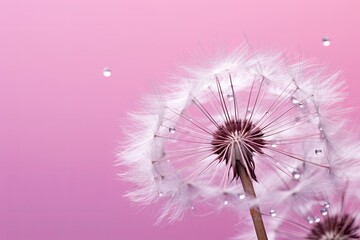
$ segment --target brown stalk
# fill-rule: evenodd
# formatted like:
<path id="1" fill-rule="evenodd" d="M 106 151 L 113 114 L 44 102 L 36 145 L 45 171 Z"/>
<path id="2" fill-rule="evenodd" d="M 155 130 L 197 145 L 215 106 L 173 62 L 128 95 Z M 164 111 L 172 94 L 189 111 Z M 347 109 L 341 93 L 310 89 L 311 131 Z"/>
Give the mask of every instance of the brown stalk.
<path id="1" fill-rule="evenodd" d="M 265 228 L 259 206 L 254 206 L 250 208 L 250 214 L 252 218 L 257 237 L 258 240 L 265 240 L 269 239 L 267 237 Z M 256 198 L 256 194 L 253 186 L 252 181 L 246 169 L 243 165 L 244 164 L 235 164 L 235 165 L 240 176 L 240 178 L 246 197 L 252 198 Z M 236 147 L 234 147 L 234 156 L 236 161 L 241 161 L 241 155 L 240 150 Z"/>

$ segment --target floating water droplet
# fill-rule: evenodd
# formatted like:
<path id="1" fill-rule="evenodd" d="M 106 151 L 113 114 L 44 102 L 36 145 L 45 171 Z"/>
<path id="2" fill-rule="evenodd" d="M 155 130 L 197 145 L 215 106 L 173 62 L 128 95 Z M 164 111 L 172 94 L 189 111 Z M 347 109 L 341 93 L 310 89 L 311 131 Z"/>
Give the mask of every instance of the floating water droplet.
<path id="1" fill-rule="evenodd" d="M 314 218 L 309 216 L 307 217 L 307 221 L 309 224 L 313 224 L 314 222 Z"/>
<path id="2" fill-rule="evenodd" d="M 315 154 L 317 155 L 321 155 L 323 153 L 322 149 L 315 149 Z"/>
<path id="3" fill-rule="evenodd" d="M 175 127 L 170 127 L 169 130 L 170 133 L 175 133 L 176 130 Z"/>
<path id="4" fill-rule="evenodd" d="M 297 98 L 293 97 L 291 97 L 291 100 L 293 104 L 299 104 L 300 102 Z"/>
<path id="5" fill-rule="evenodd" d="M 234 96 L 232 94 L 228 94 L 227 97 L 229 101 L 233 101 L 234 100 Z"/>
<path id="6" fill-rule="evenodd" d="M 328 209 L 326 208 L 321 208 L 320 211 L 321 215 L 326 216 L 328 213 Z"/>
<path id="7" fill-rule="evenodd" d="M 163 192 L 162 191 L 158 191 L 158 196 L 161 197 L 163 196 Z"/>
<path id="8" fill-rule="evenodd" d="M 224 200 L 224 203 L 222 204 L 227 205 L 229 204 L 228 200 Z"/>
<path id="9" fill-rule="evenodd" d="M 273 209 L 271 209 L 270 212 L 270 216 L 272 217 L 276 217 L 277 214 L 275 210 Z"/>
<path id="10" fill-rule="evenodd" d="M 242 193 L 240 194 L 239 195 L 239 199 L 241 200 L 245 199 L 245 195 L 246 194 Z"/>
<path id="11" fill-rule="evenodd" d="M 314 221 L 317 223 L 319 223 L 321 219 L 319 218 L 321 217 L 316 216 L 315 218 L 314 216 Z"/>
<path id="12" fill-rule="evenodd" d="M 301 178 L 301 174 L 299 170 L 298 169 L 294 169 L 292 172 L 292 176 L 294 180 L 299 180 Z"/>
<path id="13" fill-rule="evenodd" d="M 110 77 L 112 74 L 111 69 L 107 67 L 103 69 L 103 76 L 106 77 Z"/>
<path id="14" fill-rule="evenodd" d="M 326 37 L 324 37 L 322 41 L 323 45 L 323 46 L 327 47 L 331 45 L 331 43 L 330 38 Z"/>

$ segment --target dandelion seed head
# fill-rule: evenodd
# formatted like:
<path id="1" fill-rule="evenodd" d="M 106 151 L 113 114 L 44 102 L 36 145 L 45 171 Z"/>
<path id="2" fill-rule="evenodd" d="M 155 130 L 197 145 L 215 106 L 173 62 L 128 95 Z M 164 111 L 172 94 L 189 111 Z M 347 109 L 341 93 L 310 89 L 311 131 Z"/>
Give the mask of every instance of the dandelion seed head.
<path id="1" fill-rule="evenodd" d="M 324 221 L 316 225 L 314 225 L 310 232 L 305 239 L 333 240 L 357 239 L 360 238 L 359 232 L 360 226 L 352 216 L 347 214 L 343 215 L 337 215 L 326 218 Z"/>
<path id="2" fill-rule="evenodd" d="M 358 215 L 360 199 L 353 190 L 360 184 L 356 181 L 352 181 L 339 188 L 333 188 L 315 192 L 307 197 L 307 204 L 301 201 L 301 198 L 297 198 L 297 204 L 292 204 L 293 207 L 291 211 L 282 211 L 283 219 L 270 218 L 276 221 L 276 226 L 273 230 L 276 236 L 275 239 L 281 240 L 294 239 L 339 240 L 360 239 L 360 223 Z M 288 204 L 289 202 L 283 203 Z"/>
<path id="3" fill-rule="evenodd" d="M 225 161 L 227 165 L 228 163 L 233 171 L 233 177 L 236 179 L 240 178 L 239 167 L 235 166 L 239 164 L 247 166 L 251 176 L 256 182 L 257 180 L 255 173 L 255 164 L 253 158 L 253 152 L 262 153 L 262 147 L 265 146 L 265 142 L 262 138 L 263 134 L 254 124 L 246 120 L 243 121 L 239 120 L 230 120 L 223 125 L 219 126 L 217 130 L 213 133 L 213 139 L 211 143 L 213 146 L 213 152 L 218 155 L 218 159 L 220 162 Z M 232 152 L 237 150 L 233 148 L 240 148 L 242 153 L 241 158 L 235 161 L 231 159 Z"/>

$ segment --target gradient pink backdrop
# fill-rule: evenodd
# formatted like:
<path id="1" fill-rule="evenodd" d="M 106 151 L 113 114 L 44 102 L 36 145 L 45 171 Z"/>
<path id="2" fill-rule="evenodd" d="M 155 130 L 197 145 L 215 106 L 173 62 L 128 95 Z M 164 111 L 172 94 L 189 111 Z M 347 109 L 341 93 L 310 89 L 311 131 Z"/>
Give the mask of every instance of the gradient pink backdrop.
<path id="1" fill-rule="evenodd" d="M 224 1 L 175 1 L 61 0 L 57 1 L 41 0 L 10 0 L 0 2 L 0 219 L 0 240 L 85 240 L 198 239 L 216 240 L 231 237 L 238 231 L 234 214 L 228 213 L 214 214 L 203 218 L 187 215 L 183 221 L 164 228 L 154 227 L 156 207 L 152 206 L 144 208 L 134 206 L 122 196 L 131 185 L 116 179 L 113 164 L 117 142 L 121 140 L 120 121 L 130 110 L 139 107 L 139 100 L 152 86 L 165 81 L 176 68 L 176 64 L 189 62 L 194 52 L 209 52 L 222 47 L 233 48 L 240 45 L 245 39 L 255 48 L 285 49 L 292 54 L 300 53 L 328 65 L 331 71 L 341 70 L 348 83 L 350 95 L 348 102 L 359 108 L 360 44 L 360 6 L 359 1 Z M 113 75 L 109 78 L 102 77 L 103 67 L 111 67 Z M 350 116 L 355 124 L 360 120 L 360 111 L 356 109 Z M 331 47 L 323 47 L 322 36 L 329 36 L 332 41 Z"/>

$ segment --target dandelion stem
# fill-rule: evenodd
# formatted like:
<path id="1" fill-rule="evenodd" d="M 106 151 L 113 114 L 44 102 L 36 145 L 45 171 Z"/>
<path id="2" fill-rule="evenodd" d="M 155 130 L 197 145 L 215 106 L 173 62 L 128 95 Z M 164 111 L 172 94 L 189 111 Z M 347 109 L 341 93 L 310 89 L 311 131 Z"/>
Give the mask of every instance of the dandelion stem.
<path id="1" fill-rule="evenodd" d="M 259 206 L 254 206 L 250 208 L 250 214 L 252 218 L 255 230 L 257 237 L 258 240 L 265 240 L 269 239 L 267 237 L 265 228 Z M 253 186 L 252 181 L 244 165 L 242 164 L 235 164 L 239 173 L 241 182 L 246 195 L 246 197 L 255 198 L 256 198 L 256 194 Z M 241 161 L 241 153 L 239 148 L 235 147 L 234 149 L 234 153 L 235 161 Z"/>

